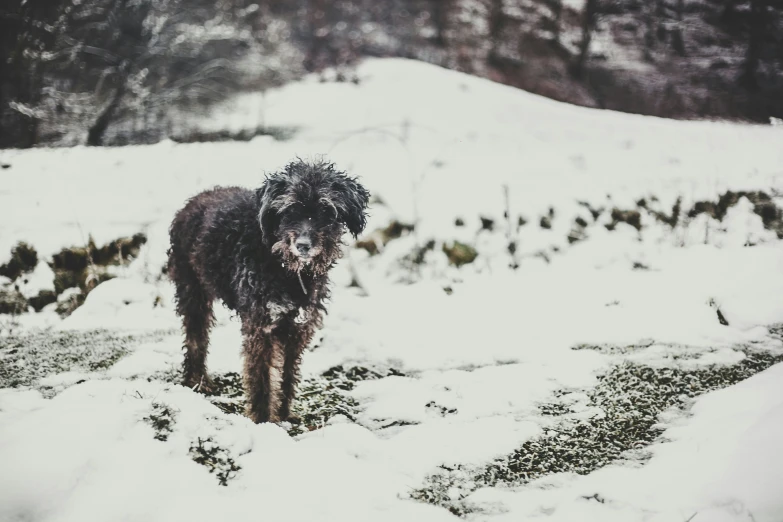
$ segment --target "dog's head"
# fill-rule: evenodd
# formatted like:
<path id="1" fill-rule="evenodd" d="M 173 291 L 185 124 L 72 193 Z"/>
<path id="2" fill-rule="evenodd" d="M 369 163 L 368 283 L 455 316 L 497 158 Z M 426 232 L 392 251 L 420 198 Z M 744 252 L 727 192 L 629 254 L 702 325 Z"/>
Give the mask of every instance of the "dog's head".
<path id="1" fill-rule="evenodd" d="M 356 179 L 336 170 L 333 164 L 325 162 L 306 163 L 300 160 L 291 163 L 282 171 L 267 178 L 264 184 L 257 192 L 259 207 L 259 220 L 265 244 L 278 256 L 289 270 L 298 271 L 308 266 L 316 273 L 325 273 L 340 255 L 340 238 L 345 228 L 355 237 L 362 232 L 366 224 L 366 210 L 370 194 Z"/>

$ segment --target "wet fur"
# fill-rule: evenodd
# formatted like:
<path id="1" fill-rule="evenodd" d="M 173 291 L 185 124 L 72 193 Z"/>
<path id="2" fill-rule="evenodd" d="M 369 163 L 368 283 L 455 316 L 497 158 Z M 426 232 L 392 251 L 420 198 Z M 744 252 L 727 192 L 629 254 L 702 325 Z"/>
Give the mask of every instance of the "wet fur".
<path id="1" fill-rule="evenodd" d="M 329 293 L 328 273 L 341 254 L 341 237 L 346 228 L 355 238 L 364 228 L 369 193 L 354 179 L 336 170 L 331 163 L 295 161 L 282 171 L 267 178 L 260 189 L 253 191 L 237 187 L 218 187 L 196 195 L 176 214 L 170 228 L 169 276 L 175 284 L 177 312 L 182 318 L 185 337 L 184 385 L 205 393 L 211 393 L 214 387 L 205 368 L 210 330 L 214 322 L 212 307 L 217 298 L 239 315 L 242 324 L 245 390 L 248 398 L 247 415 L 256 422 L 289 420 L 291 406 L 299 379 L 299 364 L 302 353 L 321 323 Z M 296 245 L 297 239 L 306 237 L 312 241 L 308 263 L 300 259 Z"/>

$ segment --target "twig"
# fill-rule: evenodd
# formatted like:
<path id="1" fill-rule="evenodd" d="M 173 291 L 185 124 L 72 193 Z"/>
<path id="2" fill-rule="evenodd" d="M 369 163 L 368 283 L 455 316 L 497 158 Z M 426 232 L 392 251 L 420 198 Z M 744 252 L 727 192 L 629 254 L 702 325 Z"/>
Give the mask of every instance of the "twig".
<path id="1" fill-rule="evenodd" d="M 503 188 L 505 204 L 505 214 L 507 226 L 506 239 L 507 237 L 507 248 L 511 257 L 511 268 L 516 269 L 519 267 L 519 263 L 517 253 L 518 242 L 513 231 L 510 207 L 509 188 L 507 184 L 503 184 Z"/>

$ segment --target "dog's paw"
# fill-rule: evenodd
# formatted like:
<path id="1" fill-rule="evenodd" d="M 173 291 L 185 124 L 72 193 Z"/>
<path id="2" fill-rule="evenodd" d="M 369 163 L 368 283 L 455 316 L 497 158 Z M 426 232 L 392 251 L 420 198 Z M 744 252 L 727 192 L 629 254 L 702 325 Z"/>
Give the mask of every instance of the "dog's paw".
<path id="1" fill-rule="evenodd" d="M 183 385 L 197 392 L 207 395 L 214 395 L 217 390 L 215 383 L 205 374 L 196 376 L 186 377 L 183 382 Z"/>
<path id="2" fill-rule="evenodd" d="M 294 426 L 299 426 L 302 422 L 302 418 L 297 415 L 292 413 L 287 416 L 284 420 Z"/>

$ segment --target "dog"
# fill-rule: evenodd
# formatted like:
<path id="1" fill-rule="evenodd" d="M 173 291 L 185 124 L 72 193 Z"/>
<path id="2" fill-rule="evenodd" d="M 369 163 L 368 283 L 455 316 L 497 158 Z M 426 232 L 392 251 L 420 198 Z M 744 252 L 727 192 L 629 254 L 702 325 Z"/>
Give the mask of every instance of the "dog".
<path id="1" fill-rule="evenodd" d="M 244 362 L 243 380 L 247 398 L 247 416 L 257 423 L 299 420 L 290 413 L 299 378 L 300 359 L 326 313 L 325 301 L 329 298 L 329 272 L 341 255 L 342 236 L 346 230 L 355 238 L 365 229 L 370 194 L 356 179 L 336 169 L 334 164 L 325 161 L 307 162 L 297 159 L 281 171 L 266 178 L 260 189 L 253 191 L 238 187 L 217 187 L 196 195 L 175 215 L 169 230 L 168 273 L 176 288 L 176 311 L 182 320 L 184 333 L 183 385 L 206 394 L 214 393 L 214 385 L 207 372 L 206 361 L 210 330 L 214 322 L 212 303 L 218 298 L 241 319 Z"/>

